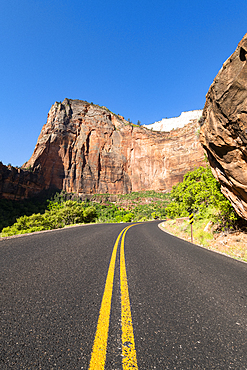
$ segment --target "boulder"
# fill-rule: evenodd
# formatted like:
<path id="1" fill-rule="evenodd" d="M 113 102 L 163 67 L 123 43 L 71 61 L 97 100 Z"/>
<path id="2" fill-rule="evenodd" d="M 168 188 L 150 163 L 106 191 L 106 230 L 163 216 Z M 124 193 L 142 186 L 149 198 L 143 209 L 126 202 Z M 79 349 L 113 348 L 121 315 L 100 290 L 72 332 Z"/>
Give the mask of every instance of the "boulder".
<path id="1" fill-rule="evenodd" d="M 236 50 L 226 61 L 215 78 L 206 96 L 206 101 L 201 122 L 202 126 L 200 132 L 200 141 L 205 149 L 214 175 L 220 183 L 222 192 L 230 201 L 238 214 L 243 218 L 247 220 L 247 61 L 247 33 L 238 45 Z"/>

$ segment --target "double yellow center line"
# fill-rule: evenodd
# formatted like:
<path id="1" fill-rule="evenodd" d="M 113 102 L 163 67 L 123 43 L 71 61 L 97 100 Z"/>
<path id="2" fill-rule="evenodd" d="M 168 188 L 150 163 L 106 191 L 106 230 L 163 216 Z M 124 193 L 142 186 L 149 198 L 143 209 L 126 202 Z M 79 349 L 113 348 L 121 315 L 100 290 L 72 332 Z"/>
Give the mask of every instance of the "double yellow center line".
<path id="1" fill-rule="evenodd" d="M 138 369 L 137 362 L 134 338 L 129 295 L 128 288 L 124 249 L 124 241 L 127 230 L 136 225 L 130 225 L 122 230 L 118 236 L 114 246 L 107 275 L 99 316 L 90 362 L 89 370 L 104 370 L 106 358 L 107 344 L 110 319 L 112 297 L 114 276 L 115 266 L 118 246 L 121 239 L 120 256 L 120 281 L 121 303 L 121 314 L 122 336 L 122 364 L 123 370 L 134 369 Z"/>

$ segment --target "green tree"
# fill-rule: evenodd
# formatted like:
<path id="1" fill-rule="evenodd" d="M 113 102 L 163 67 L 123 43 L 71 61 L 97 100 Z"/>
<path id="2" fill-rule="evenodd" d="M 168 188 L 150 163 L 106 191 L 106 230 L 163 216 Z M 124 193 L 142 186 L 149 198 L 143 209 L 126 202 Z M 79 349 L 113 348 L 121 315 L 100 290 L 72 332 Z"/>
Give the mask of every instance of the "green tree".
<path id="1" fill-rule="evenodd" d="M 167 216 L 172 218 L 188 216 L 189 214 L 188 210 L 190 209 L 195 213 L 197 218 L 210 218 L 224 226 L 229 226 L 234 224 L 239 218 L 230 203 L 220 191 L 220 184 L 214 177 L 209 166 L 205 167 L 199 167 L 199 168 L 187 173 L 184 177 L 183 182 L 173 187 L 171 194 L 172 202 L 167 206 L 166 211 Z"/>

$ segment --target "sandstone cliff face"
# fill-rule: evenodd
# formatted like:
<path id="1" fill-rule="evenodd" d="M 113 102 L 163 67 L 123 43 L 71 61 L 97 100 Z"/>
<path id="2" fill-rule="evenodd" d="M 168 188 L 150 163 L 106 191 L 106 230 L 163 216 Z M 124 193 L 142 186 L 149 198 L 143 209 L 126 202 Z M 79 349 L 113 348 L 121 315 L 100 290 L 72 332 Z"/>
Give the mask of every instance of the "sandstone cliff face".
<path id="1" fill-rule="evenodd" d="M 204 122 L 201 129 L 200 140 L 207 153 L 214 175 L 221 182 L 221 189 L 224 194 L 231 202 L 238 214 L 247 220 L 247 61 L 247 33 L 239 44 L 235 52 L 226 61 L 214 80 L 206 96 L 206 103 L 203 112 Z"/>
<path id="2" fill-rule="evenodd" d="M 55 103 L 49 111 L 47 122 L 43 127 L 32 156 L 25 166 L 43 175 L 45 188 L 52 186 L 71 192 L 82 193 L 127 193 L 131 191 L 148 190 L 166 191 L 171 189 L 173 185 L 182 180 L 184 173 L 204 164 L 204 157 L 203 150 L 197 137 L 198 127 L 197 119 L 182 128 L 166 133 L 155 132 L 138 126 L 131 125 L 120 116 L 115 115 L 105 108 L 93 105 L 83 101 L 66 99 L 61 103 Z"/>
<path id="3" fill-rule="evenodd" d="M 35 195 L 39 193 L 43 190 L 43 181 L 42 177 L 39 173 L 35 172 L 35 173 L 10 166 L 5 166 L 0 161 L 0 198 L 4 198 L 8 199 L 17 200 L 27 198 Z"/>

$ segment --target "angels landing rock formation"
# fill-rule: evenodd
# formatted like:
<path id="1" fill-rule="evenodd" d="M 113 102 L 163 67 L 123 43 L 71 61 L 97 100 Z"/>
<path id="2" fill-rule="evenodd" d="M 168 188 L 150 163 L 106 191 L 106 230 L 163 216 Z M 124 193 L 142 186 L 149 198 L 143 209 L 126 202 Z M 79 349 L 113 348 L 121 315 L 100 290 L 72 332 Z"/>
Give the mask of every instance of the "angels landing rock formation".
<path id="1" fill-rule="evenodd" d="M 203 112 L 203 118 L 204 122 L 201 128 L 200 140 L 207 153 L 208 158 L 214 174 L 221 184 L 221 189 L 223 193 L 230 201 L 239 215 L 243 218 L 247 220 L 247 61 L 247 33 L 240 42 L 235 52 L 228 58 L 215 78 L 207 94 L 205 106 Z"/>
<path id="2" fill-rule="evenodd" d="M 95 193 L 128 193 L 132 191 L 148 190 L 165 191 L 170 190 L 173 185 L 181 181 L 186 172 L 204 164 L 204 153 L 198 138 L 198 131 L 199 125 L 196 118 L 183 127 L 169 132 L 156 132 L 143 127 L 131 124 L 122 117 L 114 114 L 107 109 L 84 101 L 66 99 L 61 103 L 56 102 L 49 111 L 47 122 L 43 127 L 37 142 L 33 155 L 24 167 L 31 168 L 34 173 L 39 173 L 42 179 L 44 188 L 55 187 L 66 191 L 86 194 Z"/>

